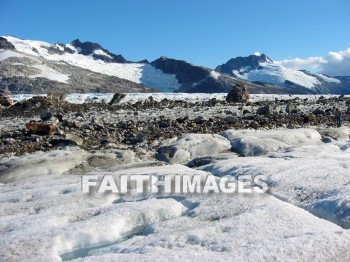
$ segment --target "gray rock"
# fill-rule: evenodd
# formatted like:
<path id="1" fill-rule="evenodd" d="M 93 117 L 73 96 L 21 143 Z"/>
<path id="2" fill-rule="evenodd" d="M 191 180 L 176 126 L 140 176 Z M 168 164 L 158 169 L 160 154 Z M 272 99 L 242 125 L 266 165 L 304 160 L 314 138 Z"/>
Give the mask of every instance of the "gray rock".
<path id="1" fill-rule="evenodd" d="M 241 84 L 237 83 L 228 94 L 226 97 L 226 101 L 229 102 L 246 102 L 249 98 L 249 93 L 247 89 L 244 84 Z"/>
<path id="2" fill-rule="evenodd" d="M 126 95 L 123 93 L 115 93 L 113 97 L 109 103 L 109 105 L 116 104 L 114 103 L 119 103 Z"/>
<path id="3" fill-rule="evenodd" d="M 258 108 L 257 113 L 259 115 L 271 115 L 273 113 L 273 109 L 271 105 L 268 105 L 264 106 L 260 108 Z"/>

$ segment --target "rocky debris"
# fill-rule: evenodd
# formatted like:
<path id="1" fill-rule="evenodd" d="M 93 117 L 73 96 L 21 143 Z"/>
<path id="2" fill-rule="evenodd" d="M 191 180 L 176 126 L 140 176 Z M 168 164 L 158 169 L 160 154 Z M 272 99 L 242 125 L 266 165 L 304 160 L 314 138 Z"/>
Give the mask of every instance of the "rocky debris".
<path id="1" fill-rule="evenodd" d="M 13 103 L 13 101 L 8 95 L 4 94 L 0 94 L 0 105 L 5 106 L 3 107 L 8 107 L 12 105 Z"/>
<path id="2" fill-rule="evenodd" d="M 341 101 L 337 98 L 325 98 L 315 101 L 302 100 L 293 102 L 300 105 L 301 110 L 294 114 L 287 114 L 285 110 L 288 100 L 263 101 L 249 102 L 244 105 L 240 104 L 232 104 L 223 100 L 193 101 L 174 100 L 164 99 L 160 101 L 151 98 L 133 103 L 128 102 L 119 104 L 97 103 L 72 104 L 53 97 L 34 97 L 25 101 L 19 102 L 8 108 L 0 108 L 0 117 L 3 127 L 0 134 L 0 154 L 7 153 L 23 154 L 27 152 L 42 151 L 47 151 L 67 145 L 75 145 L 90 151 L 108 148 L 138 150 L 144 150 L 148 152 L 156 152 L 162 141 L 190 134 L 216 134 L 228 129 L 252 129 L 299 128 L 305 126 L 304 120 L 305 116 L 309 116 L 309 124 L 314 126 L 335 127 L 335 120 L 333 114 L 319 115 L 310 114 L 318 107 L 330 109 L 336 105 L 343 109 L 344 126 L 349 122 L 350 114 L 345 112 L 347 100 Z M 50 136 L 45 133 L 40 135 L 25 128 L 25 124 L 31 121 L 38 123 L 55 125 L 55 130 Z M 257 108 L 271 106 L 274 114 L 256 114 Z M 175 154 L 171 147 L 165 149 L 164 155 L 170 155 Z"/>
<path id="3" fill-rule="evenodd" d="M 0 49 L 13 50 L 15 50 L 15 46 L 5 38 L 1 37 L 0 38 Z"/>
<path id="4" fill-rule="evenodd" d="M 257 113 L 259 115 L 269 115 L 273 114 L 273 110 L 272 106 L 268 104 L 269 105 L 266 105 L 262 107 L 258 108 Z"/>
<path id="5" fill-rule="evenodd" d="M 55 129 L 56 128 L 54 124 L 50 123 L 43 123 L 35 122 L 31 122 L 26 124 L 26 129 L 30 132 L 34 134 L 43 135 L 51 135 L 54 133 Z"/>
<path id="6" fill-rule="evenodd" d="M 249 93 L 244 84 L 241 84 L 237 83 L 228 94 L 226 98 L 226 101 L 229 102 L 247 102 L 249 98 Z"/>
<path id="7" fill-rule="evenodd" d="M 112 105 L 118 103 L 124 98 L 125 98 L 126 94 L 122 93 L 115 93 L 113 97 L 109 103 L 109 105 Z"/>
<path id="8" fill-rule="evenodd" d="M 326 115 L 326 112 L 320 107 L 319 107 L 312 112 L 314 115 Z"/>

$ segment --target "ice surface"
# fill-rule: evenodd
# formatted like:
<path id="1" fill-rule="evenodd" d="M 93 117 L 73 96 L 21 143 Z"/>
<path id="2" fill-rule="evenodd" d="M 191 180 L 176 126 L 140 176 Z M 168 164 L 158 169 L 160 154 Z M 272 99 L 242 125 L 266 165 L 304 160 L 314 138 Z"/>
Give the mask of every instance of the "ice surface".
<path id="1" fill-rule="evenodd" d="M 251 130 L 226 130 L 220 134 L 225 137 L 231 141 L 232 150 L 244 156 L 252 156 L 266 154 L 266 153 L 276 151 L 280 149 L 295 146 L 310 145 L 314 145 L 321 144 L 321 137 L 320 133 L 313 129 L 282 129 L 278 130 L 259 131 Z"/>
<path id="2" fill-rule="evenodd" d="M 172 143 L 158 149 L 158 159 L 164 161 L 171 163 L 183 163 L 189 161 L 195 157 L 206 156 L 214 156 L 220 153 L 227 151 L 231 148 L 230 143 L 227 139 L 219 135 L 203 134 L 188 134 L 181 137 Z"/>
<path id="3" fill-rule="evenodd" d="M 301 207 L 309 211 L 318 216 L 338 224 L 345 228 L 350 228 L 350 200 L 349 196 L 350 188 L 350 172 L 348 171 L 350 166 L 350 157 L 348 149 L 349 142 L 334 144 L 325 144 L 294 147 L 289 147 L 267 155 L 258 157 L 245 157 L 243 162 L 241 158 L 219 161 L 204 169 L 216 175 L 227 175 L 225 174 L 237 175 L 242 174 L 254 176 L 259 175 L 264 175 L 270 187 L 270 193 L 279 198 Z"/>
<path id="4" fill-rule="evenodd" d="M 345 261 L 349 256 L 350 232 L 330 222 L 321 219 L 297 207 L 266 194 L 256 194 L 248 195 L 240 194 L 228 195 L 222 194 L 165 196 L 151 194 L 133 195 L 95 194 L 89 195 L 81 193 L 80 184 L 81 176 L 57 173 L 40 177 L 31 177 L 1 186 L 0 197 L 0 206 L 2 211 L 0 215 L 0 256 L 5 261 L 33 260 L 38 261 L 56 261 L 77 259 L 74 261 L 171 261 L 180 260 L 202 261 L 205 255 L 205 260 L 217 261 L 228 260 L 262 261 L 281 260 L 331 260 Z M 106 171 L 95 171 L 91 174 L 112 174 L 116 176 L 121 174 L 150 175 L 164 175 L 209 174 L 203 171 L 194 170 L 178 164 L 174 165 L 129 169 L 113 171 L 113 167 Z"/>

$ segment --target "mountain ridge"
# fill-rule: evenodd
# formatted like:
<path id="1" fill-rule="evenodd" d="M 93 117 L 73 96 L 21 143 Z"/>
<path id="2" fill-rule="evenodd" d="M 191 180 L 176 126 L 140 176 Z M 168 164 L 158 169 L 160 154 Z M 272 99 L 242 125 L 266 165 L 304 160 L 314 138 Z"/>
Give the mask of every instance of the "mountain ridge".
<path id="1" fill-rule="evenodd" d="M 137 62 L 129 61 L 120 54 L 113 54 L 99 44 L 92 42 L 81 42 L 78 38 L 67 44 L 58 43 L 52 44 L 40 41 L 25 40 L 10 36 L 0 38 L 0 69 L 0 76 L 2 80 L 0 84 L 0 89 L 12 92 L 29 92 L 31 87 L 34 92 L 42 92 L 51 88 L 57 89 L 61 88 L 69 92 L 114 92 L 118 91 L 129 92 L 147 92 L 148 90 L 168 92 L 213 93 L 230 91 L 233 85 L 243 82 L 251 93 L 278 93 L 301 94 L 334 93 L 339 94 L 350 93 L 350 88 L 344 88 L 341 83 L 350 83 L 350 77 L 332 78 L 328 76 L 287 68 L 277 64 L 265 54 L 256 54 L 245 57 L 232 58 L 225 63 L 216 67 L 215 70 L 205 67 L 192 64 L 186 61 L 169 58 L 163 56 L 151 62 L 144 60 Z"/>

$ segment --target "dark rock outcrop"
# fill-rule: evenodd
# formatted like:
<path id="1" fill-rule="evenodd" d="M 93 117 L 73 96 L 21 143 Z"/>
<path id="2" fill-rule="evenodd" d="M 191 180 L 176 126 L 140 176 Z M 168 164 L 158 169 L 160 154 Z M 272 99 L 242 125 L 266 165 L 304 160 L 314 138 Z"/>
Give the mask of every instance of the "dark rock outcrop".
<path id="1" fill-rule="evenodd" d="M 215 71 L 226 74 L 232 76 L 238 76 L 231 71 L 237 71 L 244 72 L 249 71 L 255 69 L 259 69 L 261 68 L 260 63 L 268 62 L 272 64 L 272 60 L 264 54 L 260 55 L 251 55 L 247 57 L 239 57 L 233 58 L 229 60 L 224 64 L 218 66 L 215 70 Z"/>
<path id="2" fill-rule="evenodd" d="M 16 50 L 15 49 L 14 45 L 5 38 L 1 37 L 0 38 L 0 49 L 12 50 Z"/>
<path id="3" fill-rule="evenodd" d="M 118 55 L 111 53 L 100 45 L 96 43 L 90 42 L 82 42 L 78 39 L 75 40 L 70 43 L 76 48 L 79 48 L 79 54 L 86 55 L 92 55 L 93 58 L 96 59 L 102 60 L 106 62 L 125 63 L 129 62 L 121 55 Z M 93 52 L 97 50 L 101 50 L 107 55 L 96 54 Z"/>

